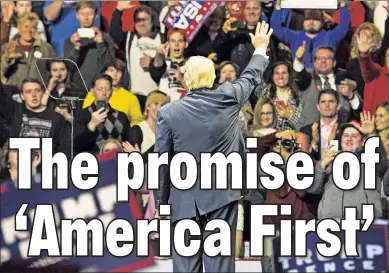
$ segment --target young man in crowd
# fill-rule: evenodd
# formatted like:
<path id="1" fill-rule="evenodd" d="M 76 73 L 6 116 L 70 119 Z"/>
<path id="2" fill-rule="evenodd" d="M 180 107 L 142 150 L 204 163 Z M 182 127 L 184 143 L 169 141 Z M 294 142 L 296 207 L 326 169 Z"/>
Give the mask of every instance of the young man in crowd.
<path id="1" fill-rule="evenodd" d="M 324 90 L 319 93 L 319 99 L 317 104 L 317 108 L 320 115 L 320 119 L 311 124 L 305 126 L 299 131 L 309 136 L 311 145 L 313 150 L 311 154 L 314 159 L 318 160 L 322 159 L 327 148 L 331 140 L 338 139 L 338 135 L 340 127 L 340 121 L 338 118 L 338 112 L 340 108 L 339 99 L 339 93 L 331 89 L 327 89 L 329 90 Z"/>
<path id="2" fill-rule="evenodd" d="M 126 70 L 125 63 L 119 59 L 114 59 L 108 64 L 103 73 L 107 75 L 111 76 L 113 83 L 113 91 L 109 103 L 113 108 L 126 114 L 132 126 L 139 124 L 143 119 L 138 99 L 136 96 L 121 86 L 120 87 L 120 82 Z M 89 107 L 95 100 L 93 92 L 89 92 L 84 102 L 83 108 Z"/>
<path id="3" fill-rule="evenodd" d="M 52 138 L 53 144 L 53 153 L 61 152 L 68 156 L 70 155 L 70 129 L 69 125 L 61 115 L 41 104 L 42 97 L 44 92 L 41 84 L 37 79 L 27 78 L 22 81 L 20 95 L 24 103 L 24 107 L 22 108 L 21 115 L 15 116 L 12 125 L 10 137 L 29 137 Z"/>
<path id="4" fill-rule="evenodd" d="M 130 127 L 129 120 L 125 114 L 116 110 L 108 103 L 112 94 L 113 88 L 113 83 L 112 79 L 109 75 L 103 74 L 96 77 L 93 81 L 93 87 L 91 91 L 95 100 L 90 106 L 82 110 L 75 120 L 75 139 L 75 153 L 85 152 L 89 152 L 94 154 L 98 154 L 105 140 L 111 138 L 119 140 L 121 142 L 127 141 Z"/>
<path id="5" fill-rule="evenodd" d="M 323 194 L 323 198 L 320 202 L 318 210 L 318 219 L 324 219 L 328 218 L 335 219 L 344 219 L 344 207 L 355 207 L 357 210 L 357 219 L 362 219 L 362 204 L 373 204 L 376 218 L 382 217 L 382 210 L 380 194 L 381 194 L 381 182 L 389 168 L 389 161 L 387 157 L 386 152 L 381 141 L 376 151 L 379 155 L 379 161 L 376 165 L 375 173 L 372 173 L 370 178 L 376 181 L 376 189 L 365 189 L 365 171 L 371 172 L 366 169 L 362 162 L 360 168 L 361 173 L 359 182 L 355 188 L 345 191 L 336 186 L 333 180 L 333 175 L 331 175 L 333 167 L 333 161 L 338 152 L 331 149 L 331 146 L 327 147 L 324 157 L 315 167 L 315 174 L 314 183 L 308 190 L 310 193 Z M 354 153 L 359 159 L 364 149 L 364 143 L 369 136 L 374 133 L 374 118 L 365 112 L 361 116 L 361 124 L 355 121 L 343 125 L 341 129 L 340 144 L 340 151 Z M 352 171 L 347 163 L 344 172 L 344 177 L 348 177 Z M 388 180 L 384 179 L 384 189 L 388 188 Z"/>
<path id="6" fill-rule="evenodd" d="M 90 89 L 93 78 L 100 73 L 100 72 L 115 56 L 114 43 L 108 34 L 103 32 L 97 27 L 93 25 L 96 19 L 98 10 L 97 5 L 94 1 L 81 1 L 77 3 L 76 11 L 77 11 L 76 17 L 80 24 L 80 26 L 83 30 L 76 31 L 72 36 L 65 40 L 64 47 L 64 56 L 77 64 L 79 68 L 86 85 Z M 87 31 L 91 33 L 83 33 Z M 78 76 L 77 72 L 74 76 Z"/>
<path id="7" fill-rule="evenodd" d="M 78 1 L 69 1 L 57 0 L 55 1 L 46 1 L 43 8 L 44 12 L 45 22 L 51 29 L 51 42 L 56 51 L 56 55 L 60 57 L 64 57 L 64 44 L 65 40 L 73 34 L 81 26 L 77 19 L 77 14 L 76 7 Z M 94 22 L 94 26 L 99 27 L 101 24 L 100 18 L 101 10 L 100 5 L 100 1 L 94 1 L 97 6 L 96 18 Z"/>
<path id="8" fill-rule="evenodd" d="M 168 31 L 168 40 L 166 44 L 161 47 L 156 55 L 152 60 L 149 68 L 150 74 L 154 81 L 159 84 L 159 90 L 167 94 L 171 99 L 173 101 L 183 97 L 188 92 L 183 78 L 184 73 L 183 69 L 185 64 L 184 51 L 188 46 L 185 35 L 185 31 L 175 28 L 173 28 Z"/>

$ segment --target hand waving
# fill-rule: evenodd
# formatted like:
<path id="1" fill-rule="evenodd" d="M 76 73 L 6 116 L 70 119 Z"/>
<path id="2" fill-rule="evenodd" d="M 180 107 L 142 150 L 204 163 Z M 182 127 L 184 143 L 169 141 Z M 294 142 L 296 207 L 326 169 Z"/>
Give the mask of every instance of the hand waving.
<path id="1" fill-rule="evenodd" d="M 367 112 L 365 111 L 360 114 L 361 122 L 361 126 L 357 126 L 360 131 L 365 135 L 369 135 L 374 133 L 375 129 L 375 116 L 370 114 L 370 112 Z"/>
<path id="2" fill-rule="evenodd" d="M 359 52 L 363 54 L 367 53 L 371 51 L 374 46 L 375 48 L 375 43 L 371 42 L 368 41 L 368 37 L 364 34 L 360 33 L 356 38 L 357 38 L 357 45 Z"/>
<path id="3" fill-rule="evenodd" d="M 270 42 L 270 38 L 273 32 L 273 29 L 269 29 L 269 25 L 265 22 L 259 22 L 257 25 L 255 36 L 254 35 L 250 33 L 250 38 L 251 36 L 252 43 L 255 49 L 262 48 L 267 49 L 268 46 Z"/>

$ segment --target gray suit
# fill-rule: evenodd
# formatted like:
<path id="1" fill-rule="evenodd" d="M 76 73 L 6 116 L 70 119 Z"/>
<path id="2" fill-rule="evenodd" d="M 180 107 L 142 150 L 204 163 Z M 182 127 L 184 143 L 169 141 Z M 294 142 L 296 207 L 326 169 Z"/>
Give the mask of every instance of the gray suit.
<path id="1" fill-rule="evenodd" d="M 194 156 L 199 163 L 201 153 L 210 153 L 221 152 L 227 155 L 235 151 L 244 156 L 246 151 L 243 137 L 241 132 L 239 120 L 239 112 L 256 86 L 261 82 L 263 73 L 268 65 L 268 60 L 261 55 L 254 55 L 246 68 L 242 73 L 239 79 L 233 83 L 226 82 L 213 91 L 202 89 L 189 92 L 184 98 L 166 105 L 159 110 L 157 118 L 155 152 L 161 153 L 168 152 L 175 154 L 182 152 L 187 152 Z M 187 218 L 194 218 L 201 223 L 204 216 L 208 220 L 215 218 L 229 220 L 233 234 L 232 243 L 233 253 L 231 257 L 204 257 L 206 271 L 234 271 L 235 236 L 237 212 L 236 202 L 241 198 L 241 191 L 229 189 L 225 190 L 201 190 L 199 178 L 193 188 L 187 191 L 181 191 L 172 186 L 166 169 L 160 180 L 160 190 L 155 193 L 157 210 L 159 204 L 166 204 L 170 201 L 172 208 L 172 222 Z M 174 271 L 193 272 L 202 270 L 201 253 L 195 257 L 181 257 L 173 253 L 173 259 Z"/>

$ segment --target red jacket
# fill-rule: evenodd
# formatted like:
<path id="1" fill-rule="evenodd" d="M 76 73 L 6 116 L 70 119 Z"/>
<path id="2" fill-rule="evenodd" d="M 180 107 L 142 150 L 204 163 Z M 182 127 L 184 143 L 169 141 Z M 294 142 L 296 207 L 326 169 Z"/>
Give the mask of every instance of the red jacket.
<path id="1" fill-rule="evenodd" d="M 363 110 L 366 111 L 370 111 L 371 114 L 375 114 L 376 108 L 378 105 L 384 102 L 389 102 L 389 70 L 387 66 L 383 67 L 373 62 L 370 54 L 367 56 L 360 56 L 358 57 L 363 78 L 366 84 L 365 85 L 364 95 L 363 97 L 364 101 Z"/>

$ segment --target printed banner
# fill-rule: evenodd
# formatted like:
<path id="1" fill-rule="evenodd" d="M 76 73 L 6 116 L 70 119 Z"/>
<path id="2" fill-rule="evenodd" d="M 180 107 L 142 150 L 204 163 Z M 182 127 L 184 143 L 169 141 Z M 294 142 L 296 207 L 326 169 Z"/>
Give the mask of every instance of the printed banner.
<path id="1" fill-rule="evenodd" d="M 316 1 L 308 0 L 282 0 L 281 5 L 282 8 L 304 9 L 337 9 L 338 7 L 338 0 L 314 0 Z"/>
<path id="2" fill-rule="evenodd" d="M 163 20 L 163 24 L 164 23 L 168 29 L 175 27 L 186 31 L 186 38 L 188 42 L 191 42 L 196 35 L 207 18 L 214 10 L 218 5 L 213 1 L 178 1 L 177 5 L 170 9 L 170 10 Z"/>
<path id="3" fill-rule="evenodd" d="M 86 219 L 86 223 L 95 218 L 99 218 L 106 229 L 111 220 L 124 219 L 131 223 L 136 239 L 136 219 L 140 219 L 140 212 L 136 202 L 134 193 L 130 192 L 130 203 L 116 202 L 116 154 L 107 154 L 99 159 L 99 182 L 93 190 L 83 191 L 78 189 L 70 182 L 68 190 L 42 190 L 39 184 L 34 183 L 31 190 L 18 190 L 12 182 L 8 182 L 1 187 L 0 228 L 0 250 L 1 258 L 0 267 L 5 267 L 10 263 L 20 264 L 34 268 L 40 268 L 49 266 L 68 267 L 80 269 L 80 272 L 129 272 L 150 266 L 154 263 L 154 257 L 150 248 L 151 255 L 147 257 L 136 257 L 136 242 L 134 241 L 133 250 L 129 256 L 123 257 L 116 257 L 110 254 L 104 240 L 103 247 L 103 256 L 97 257 L 55 257 L 47 257 L 47 251 L 41 251 L 41 257 L 35 258 L 27 257 L 32 227 L 32 220 L 35 206 L 41 204 L 52 204 L 58 230 L 60 226 L 60 219 Z M 28 217 L 28 231 L 15 231 L 15 217 L 22 203 L 29 204 L 26 213 Z"/>
<path id="4" fill-rule="evenodd" d="M 389 221 L 377 220 L 370 228 L 368 232 L 358 232 L 357 237 L 358 251 L 359 257 L 346 257 L 343 249 L 337 256 L 331 258 L 327 258 L 320 255 L 316 248 L 316 243 L 323 243 L 313 231 L 307 235 L 307 257 L 280 257 L 280 237 L 274 238 L 273 244 L 275 272 L 281 273 L 287 272 L 362 272 L 389 273 Z M 341 232 L 338 236 L 340 237 L 343 245 L 345 241 Z"/>

